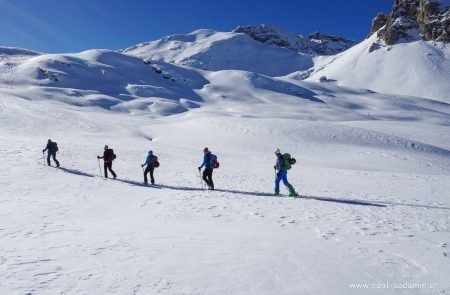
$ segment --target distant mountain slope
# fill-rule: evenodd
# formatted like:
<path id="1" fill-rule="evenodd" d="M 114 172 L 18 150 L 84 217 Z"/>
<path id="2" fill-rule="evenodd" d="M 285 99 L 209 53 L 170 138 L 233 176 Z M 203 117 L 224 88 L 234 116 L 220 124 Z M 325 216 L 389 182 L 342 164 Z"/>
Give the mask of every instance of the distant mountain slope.
<path id="1" fill-rule="evenodd" d="M 165 37 L 159 40 L 140 44 L 121 51 L 122 53 L 138 57 L 144 59 L 173 63 L 211 71 L 226 70 L 241 70 L 255 72 L 271 76 L 279 76 L 300 70 L 305 70 L 313 66 L 312 56 L 277 46 L 262 43 L 255 40 L 245 34 L 230 32 L 217 32 L 210 30 L 199 30 L 185 35 L 176 35 Z"/>
<path id="2" fill-rule="evenodd" d="M 336 80 L 339 85 L 367 88 L 375 91 L 394 94 L 418 96 L 450 102 L 450 42 L 450 2 L 446 0 L 396 0 L 389 16 L 383 13 L 378 14 L 373 21 L 370 37 L 359 44 L 340 54 L 329 58 L 317 57 L 314 68 L 307 72 L 295 73 L 289 76 L 303 78 L 310 74 L 308 80 L 316 81 L 325 76 L 331 80 Z"/>
<path id="3" fill-rule="evenodd" d="M 341 54 L 327 58 L 318 58 L 313 72 L 307 80 L 316 81 L 325 76 L 331 80 L 336 80 L 339 85 L 366 88 L 374 91 L 386 93 L 416 96 L 439 99 L 450 103 L 450 47 L 442 44 L 424 41 L 418 41 L 410 43 L 402 43 L 391 46 L 380 45 L 377 37 L 373 35 L 372 37 Z"/>
<path id="4" fill-rule="evenodd" d="M 108 50 L 91 50 L 74 54 L 31 54 L 27 51 L 22 49 L 9 49 L 8 55 L 2 55 L 0 62 L 0 88 L 24 89 L 28 87 L 37 87 L 34 91 L 26 91 L 28 99 L 37 99 L 48 98 L 61 101 L 78 106 L 97 106 L 107 109 L 131 112 L 137 111 L 165 115 L 187 111 L 190 107 L 197 107 L 202 98 L 195 93 L 195 89 L 201 89 L 208 81 L 195 70 L 167 64 L 163 62 L 150 64 L 144 63 L 142 59 Z"/>

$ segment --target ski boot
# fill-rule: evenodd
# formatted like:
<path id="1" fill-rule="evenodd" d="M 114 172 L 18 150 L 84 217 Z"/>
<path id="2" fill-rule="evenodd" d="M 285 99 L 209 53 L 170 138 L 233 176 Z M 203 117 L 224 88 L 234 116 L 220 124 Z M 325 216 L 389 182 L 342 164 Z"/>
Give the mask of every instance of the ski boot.
<path id="1" fill-rule="evenodd" d="M 289 196 L 292 197 L 297 197 L 298 196 L 297 191 L 296 193 L 294 189 L 290 189 L 289 192 Z"/>

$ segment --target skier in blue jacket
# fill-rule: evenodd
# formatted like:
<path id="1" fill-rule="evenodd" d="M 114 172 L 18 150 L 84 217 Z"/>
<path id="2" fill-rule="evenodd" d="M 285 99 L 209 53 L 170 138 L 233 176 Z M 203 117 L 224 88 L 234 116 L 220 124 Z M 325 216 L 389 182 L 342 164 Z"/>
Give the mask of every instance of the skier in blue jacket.
<path id="1" fill-rule="evenodd" d="M 212 178 L 213 168 L 213 164 L 211 160 L 211 156 L 212 154 L 206 146 L 203 151 L 204 153 L 203 161 L 201 165 L 201 166 L 198 167 L 199 172 L 204 166 L 205 168 L 203 172 L 203 179 L 206 183 L 208 186 L 209 190 L 214 190 L 214 184 Z"/>
<path id="2" fill-rule="evenodd" d="M 275 195 L 279 195 L 280 191 L 279 185 L 281 180 L 283 181 L 284 185 L 288 188 L 289 192 L 289 196 L 295 197 L 297 194 L 294 189 L 292 185 L 288 182 L 287 177 L 287 172 L 288 172 L 285 166 L 283 156 L 278 148 L 275 152 L 276 157 L 277 155 L 277 160 L 274 169 L 279 172 L 277 174 L 276 172 L 275 185 Z"/>

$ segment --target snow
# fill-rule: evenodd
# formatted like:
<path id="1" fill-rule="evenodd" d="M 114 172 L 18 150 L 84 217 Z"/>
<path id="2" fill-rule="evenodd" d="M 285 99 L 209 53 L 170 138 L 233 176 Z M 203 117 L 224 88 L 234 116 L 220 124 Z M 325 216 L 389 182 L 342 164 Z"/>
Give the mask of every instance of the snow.
<path id="1" fill-rule="evenodd" d="M 163 62 L 212 71 L 231 70 L 237 70 L 253 72 L 274 77 L 279 76 L 285 76 L 300 79 L 308 77 L 307 81 L 319 81 L 320 77 L 325 76 L 343 86 L 364 88 L 383 93 L 424 97 L 449 102 L 450 84 L 450 66 L 449 62 L 450 50 L 444 43 L 420 41 L 399 43 L 393 46 L 386 46 L 377 38 L 376 34 L 342 53 L 332 56 L 312 55 L 309 51 L 305 53 L 298 53 L 288 49 L 258 42 L 246 35 L 230 32 L 217 32 L 209 30 L 200 30 L 186 35 L 174 35 L 155 41 L 144 43 L 121 51 L 122 53 L 155 62 Z M 416 40 L 422 39 L 416 30 L 410 30 L 408 35 Z M 371 44 L 377 44 L 378 50 L 370 51 Z M 283 40 L 293 41 L 277 31 Z"/>
<path id="2" fill-rule="evenodd" d="M 258 42 L 254 40 L 245 34 L 241 34 L 230 32 L 216 32 L 209 30 L 199 30 L 186 35 L 175 35 L 163 38 L 159 40 L 145 43 L 126 49 L 120 52 L 144 59 L 148 59 L 154 61 L 163 61 L 192 67 L 200 69 L 205 69 L 213 71 L 224 70 L 241 70 L 250 71 L 272 76 L 281 76 L 302 69 L 308 69 L 313 65 L 311 56 L 273 45 L 269 45 Z"/>
<path id="3" fill-rule="evenodd" d="M 335 80 L 340 85 L 370 89 L 377 92 L 425 97 L 440 100 L 444 102 L 450 102 L 450 58 L 450 47 L 438 42 L 419 41 L 408 43 L 402 43 L 391 46 L 381 46 L 380 49 L 369 52 L 370 45 L 380 42 L 375 35 L 341 54 L 329 58 L 318 57 L 315 62 L 315 67 L 312 74 L 307 80 L 316 81 L 322 76 Z"/>
<path id="4" fill-rule="evenodd" d="M 297 81 L 294 74 L 275 77 L 266 73 L 288 72 L 281 63 L 244 60 L 242 68 L 221 68 L 226 63 L 215 57 L 216 70 L 199 68 L 196 63 L 184 65 L 176 61 L 183 50 L 165 51 L 154 44 L 139 46 L 126 54 L 107 50 L 92 50 L 75 54 L 28 54 L 20 49 L 14 49 L 0 59 L 0 149 L 2 156 L 0 167 L 0 273 L 0 294 L 362 294 L 449 294 L 450 156 L 450 106 L 438 95 L 430 99 L 373 92 L 356 86 L 378 79 L 368 74 L 348 86 L 333 64 L 352 62 L 356 74 L 363 75 L 362 66 L 375 71 L 377 65 L 396 58 L 402 67 L 414 58 L 418 67 L 429 61 L 428 71 L 407 75 L 431 93 L 429 83 L 444 91 L 448 57 L 437 53 L 446 51 L 428 43 L 415 43 L 371 52 L 379 64 L 370 64 L 365 57 L 365 43 L 331 59 L 319 59 L 328 79 L 322 83 L 311 81 Z M 298 159 L 288 177 L 300 194 L 300 198 L 273 197 L 274 164 L 276 147 Z M 197 168 L 206 145 L 219 157 L 220 167 L 213 173 L 217 191 L 203 191 Z M 166 38 L 199 43 L 207 50 L 216 50 L 210 38 L 235 42 L 238 37 L 201 29 L 189 35 Z M 97 158 L 107 143 L 118 156 L 113 165 L 118 180 L 102 179 Z M 156 187 L 144 187 L 141 166 L 150 148 L 159 157 L 160 167 L 155 170 Z M 58 142 L 61 169 L 44 166 L 42 150 L 48 138 Z M 272 46 L 250 43 L 255 48 L 286 54 Z M 439 61 L 443 77 L 427 76 Z M 434 56 L 421 58 L 419 50 L 429 50 Z M 396 89 L 388 78 L 383 78 L 386 89 Z M 403 81 L 419 92 L 420 88 L 402 77 Z M 159 59 L 147 46 L 153 46 L 161 55 Z M 370 284 L 364 290 L 354 284 Z M 393 74 L 390 79 L 401 79 Z"/>

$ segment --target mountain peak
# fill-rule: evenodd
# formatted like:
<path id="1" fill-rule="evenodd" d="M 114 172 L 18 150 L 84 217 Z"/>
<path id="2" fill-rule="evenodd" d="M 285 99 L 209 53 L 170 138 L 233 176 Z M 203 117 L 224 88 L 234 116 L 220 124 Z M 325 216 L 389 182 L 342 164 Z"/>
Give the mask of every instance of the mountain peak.
<path id="1" fill-rule="evenodd" d="M 450 0 L 395 0 L 392 12 L 389 16 L 382 13 L 378 14 L 373 21 L 371 30 L 369 36 L 378 31 L 378 37 L 382 39 L 386 44 L 391 45 L 401 42 L 409 42 L 418 40 L 450 42 Z"/>

